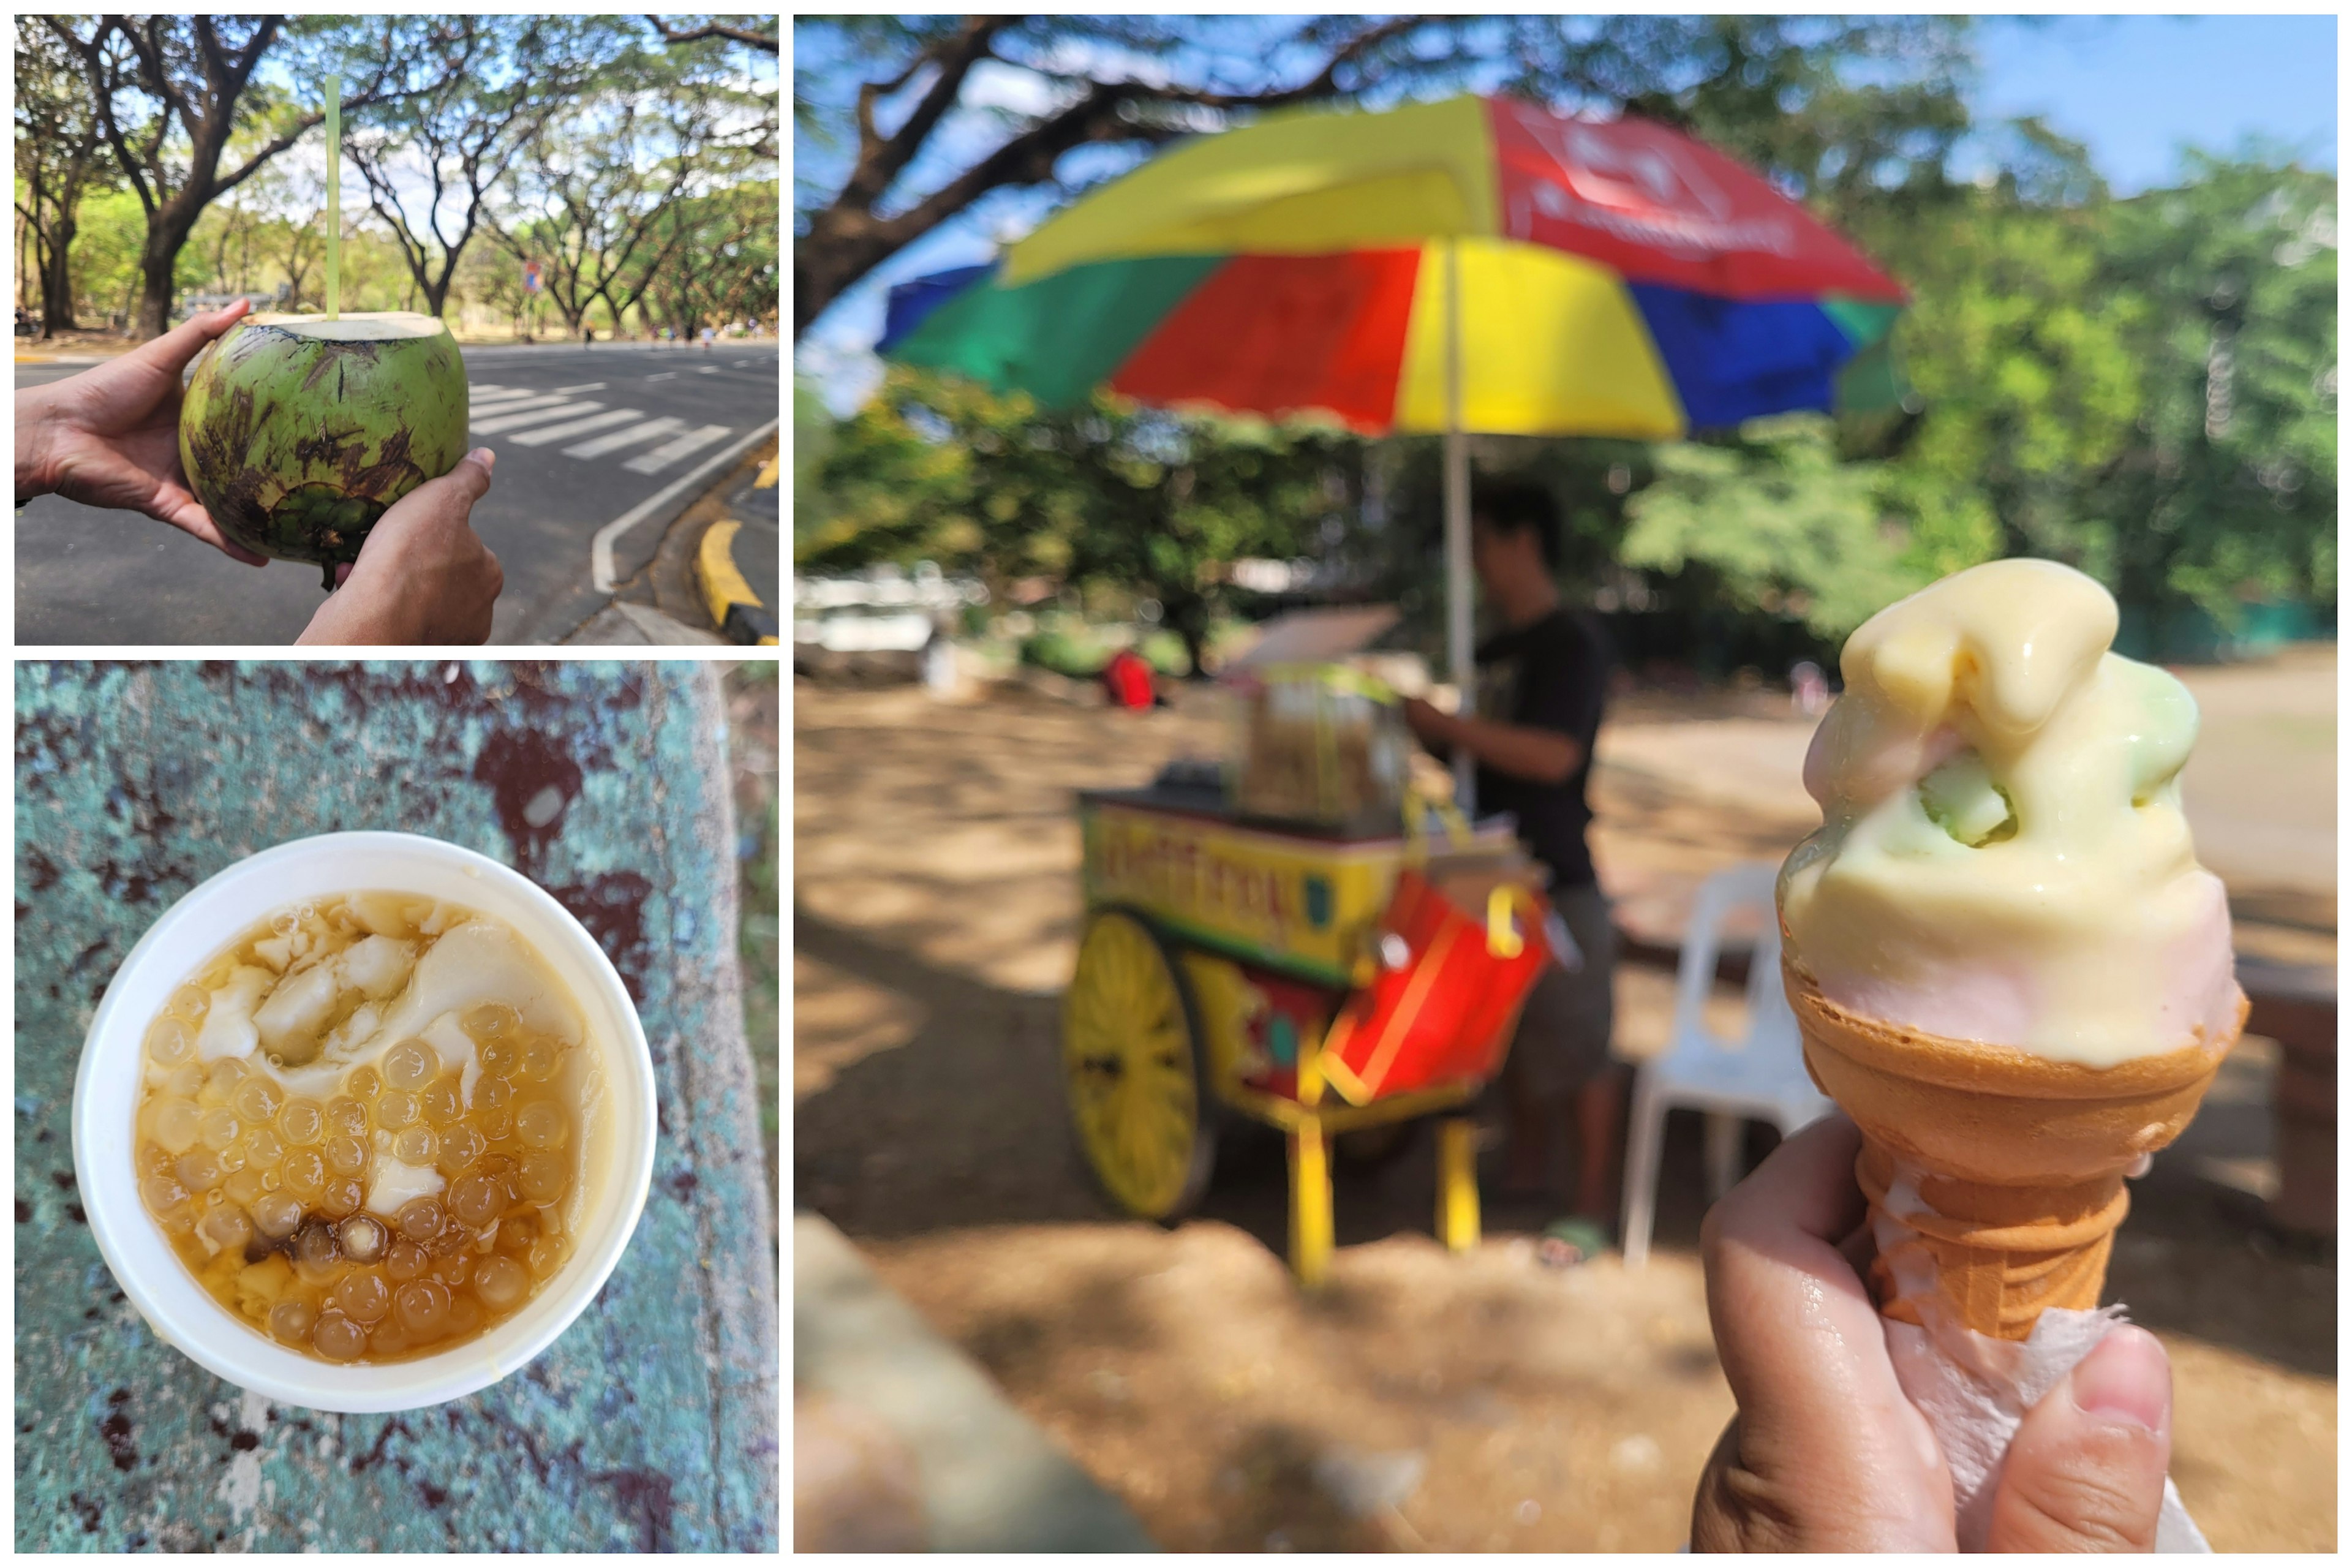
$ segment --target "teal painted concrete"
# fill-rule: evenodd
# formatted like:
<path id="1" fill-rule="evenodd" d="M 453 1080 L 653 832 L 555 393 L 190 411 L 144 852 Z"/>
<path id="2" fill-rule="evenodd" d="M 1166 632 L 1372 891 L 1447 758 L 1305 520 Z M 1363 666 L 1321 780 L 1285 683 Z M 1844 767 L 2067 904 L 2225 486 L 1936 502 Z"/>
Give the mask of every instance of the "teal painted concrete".
<path id="1" fill-rule="evenodd" d="M 777 1551 L 779 1532 L 777 1263 L 735 973 L 736 881 L 721 704 L 709 668 L 698 663 L 25 664 L 16 666 L 16 1544 L 18 1551 Z M 80 1040 L 116 965 L 147 927 L 189 888 L 243 856 L 298 836 L 361 827 L 425 832 L 500 858 L 544 885 L 597 934 L 632 989 L 654 1054 L 662 1117 L 652 1192 L 627 1252 L 592 1308 L 526 1370 L 465 1401 L 394 1416 L 345 1416 L 278 1406 L 215 1378 L 158 1341 L 116 1290 L 77 1203 L 68 1119 Z"/>

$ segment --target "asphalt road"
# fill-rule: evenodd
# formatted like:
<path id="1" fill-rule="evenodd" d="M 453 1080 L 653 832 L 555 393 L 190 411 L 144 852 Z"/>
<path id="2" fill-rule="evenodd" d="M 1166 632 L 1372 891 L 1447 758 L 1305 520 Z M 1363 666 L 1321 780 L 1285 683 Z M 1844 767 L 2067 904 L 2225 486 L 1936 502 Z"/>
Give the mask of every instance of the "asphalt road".
<path id="1" fill-rule="evenodd" d="M 779 347 L 774 340 L 701 349 L 635 345 L 466 348 L 475 442 L 498 451 L 497 479 L 471 520 L 503 564 L 506 584 L 493 620 L 493 644 L 551 644 L 587 620 L 612 597 L 593 580 L 592 541 L 602 531 L 778 421 L 781 405 Z M 53 496 L 37 499 L 16 519 L 15 563 L 17 644 L 289 644 L 322 602 L 318 569 L 289 562 L 250 569 L 176 531 L 136 514 L 92 510 Z M 660 502 L 611 541 L 613 580 L 622 583 L 650 562 L 666 525 L 732 466 L 729 461 Z M 17 367 L 17 388 L 49 384 L 89 366 L 27 363 Z"/>

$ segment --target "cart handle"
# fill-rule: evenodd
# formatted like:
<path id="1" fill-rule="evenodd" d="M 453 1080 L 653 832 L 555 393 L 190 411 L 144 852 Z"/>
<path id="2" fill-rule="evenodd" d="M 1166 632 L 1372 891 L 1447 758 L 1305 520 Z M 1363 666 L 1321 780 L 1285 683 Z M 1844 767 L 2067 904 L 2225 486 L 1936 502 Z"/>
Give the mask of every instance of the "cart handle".
<path id="1" fill-rule="evenodd" d="M 1422 813 L 1435 816 L 1454 848 L 1467 848 L 1475 841 L 1466 819 L 1453 802 L 1432 797 L 1416 790 L 1408 795 L 1404 816 L 1407 863 L 1425 866 L 1429 857 L 1429 832 Z"/>

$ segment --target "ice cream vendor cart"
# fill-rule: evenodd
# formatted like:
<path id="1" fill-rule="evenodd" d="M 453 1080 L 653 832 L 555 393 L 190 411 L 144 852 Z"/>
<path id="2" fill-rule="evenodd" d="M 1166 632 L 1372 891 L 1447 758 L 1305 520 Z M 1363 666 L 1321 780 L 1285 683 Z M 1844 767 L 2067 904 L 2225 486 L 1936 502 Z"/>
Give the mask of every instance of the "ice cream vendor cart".
<path id="1" fill-rule="evenodd" d="M 1332 1249 L 1331 1139 L 1351 1131 L 1462 1110 L 1500 1068 L 1525 991 L 1552 951 L 1544 929 L 1548 910 L 1520 857 L 1508 818 L 1454 829 L 1433 857 L 1420 834 L 1265 823 L 1237 812 L 1216 784 L 1164 778 L 1149 788 L 1080 795 L 1086 923 L 1064 1016 L 1064 1074 L 1078 1143 L 1105 1192 L 1130 1215 L 1171 1224 L 1199 1203 L 1210 1182 L 1220 1125 L 1241 1116 L 1280 1129 L 1290 1147 L 1290 1265 L 1304 1286 L 1321 1284 Z M 1436 1234 L 1456 1251 L 1475 1244 L 1480 1227 L 1472 1122 L 1458 1113 L 1440 1122 Z M 1410 899 L 1413 887 L 1444 888 L 1442 910 Z"/>

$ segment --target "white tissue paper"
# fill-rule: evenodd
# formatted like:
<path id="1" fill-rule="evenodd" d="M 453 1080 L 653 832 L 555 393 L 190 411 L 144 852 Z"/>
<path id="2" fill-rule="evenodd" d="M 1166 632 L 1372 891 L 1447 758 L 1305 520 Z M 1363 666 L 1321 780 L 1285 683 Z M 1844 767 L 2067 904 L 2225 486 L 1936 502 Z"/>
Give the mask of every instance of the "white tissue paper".
<path id="1" fill-rule="evenodd" d="M 1906 1395 L 1926 1416 L 1946 1457 L 1954 1488 L 1958 1544 L 1963 1552 L 1983 1551 L 1995 1492 L 2011 1443 L 2025 1412 L 2040 1401 L 2114 1329 L 2127 1321 L 2120 1305 L 2088 1310 L 2045 1309 L 2028 1340 L 2019 1343 L 1981 1335 L 1948 1318 L 1929 1328 L 1883 1319 L 1890 1356 Z M 2168 1477 L 2155 1547 L 2158 1552 L 2210 1552 Z M 1874 1226 L 1881 1256 L 1915 1260 L 1921 1255 L 1902 1246 L 1907 1235 L 1894 1219 L 1874 1214 Z M 1912 1182 L 1898 1178 L 1889 1192 L 1890 1207 L 1918 1200 Z M 1916 1281 L 1902 1280 L 1906 1295 Z"/>

